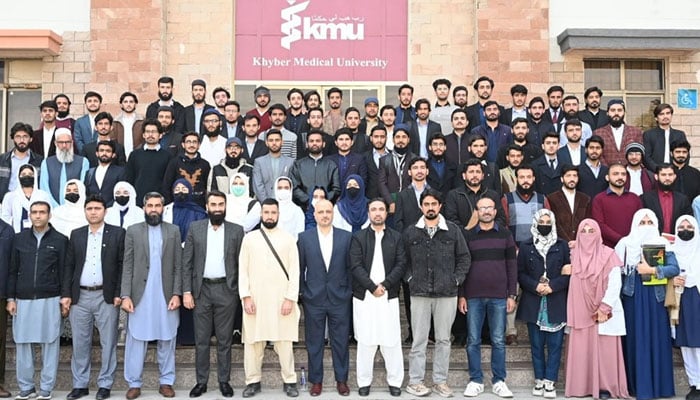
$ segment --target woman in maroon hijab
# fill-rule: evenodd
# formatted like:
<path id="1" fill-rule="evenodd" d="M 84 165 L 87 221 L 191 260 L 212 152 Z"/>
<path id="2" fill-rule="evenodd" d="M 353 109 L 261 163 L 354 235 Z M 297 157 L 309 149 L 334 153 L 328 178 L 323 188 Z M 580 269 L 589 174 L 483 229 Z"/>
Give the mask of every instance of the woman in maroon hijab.
<path id="1" fill-rule="evenodd" d="M 571 259 L 572 266 L 567 305 L 567 324 L 570 330 L 567 359 L 565 396 L 570 397 L 592 396 L 600 399 L 629 397 L 620 337 L 626 334 L 623 309 L 620 299 L 622 262 L 612 249 L 603 245 L 600 228 L 597 222 L 591 219 L 585 219 L 579 224 L 575 246 L 572 250 Z"/>

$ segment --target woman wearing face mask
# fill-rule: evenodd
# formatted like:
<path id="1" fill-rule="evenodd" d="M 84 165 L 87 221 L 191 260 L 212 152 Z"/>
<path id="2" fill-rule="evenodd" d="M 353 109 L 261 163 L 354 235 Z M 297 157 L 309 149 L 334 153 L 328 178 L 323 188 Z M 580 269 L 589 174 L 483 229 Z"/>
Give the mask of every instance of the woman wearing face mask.
<path id="1" fill-rule="evenodd" d="M 183 246 L 191 222 L 207 218 L 206 210 L 192 200 L 192 186 L 185 178 L 180 178 L 175 181 L 172 186 L 172 194 L 173 202 L 165 206 L 163 212 L 163 221 L 177 225 L 180 229 L 181 237 L 183 241 Z"/>
<path id="2" fill-rule="evenodd" d="M 259 202 L 250 196 L 249 189 L 249 179 L 247 175 L 243 173 L 236 173 L 232 176 L 230 188 L 230 194 L 226 195 L 227 199 L 226 206 L 226 219 L 227 221 L 241 225 L 246 233 L 256 228 L 260 224 L 261 211 L 261 207 Z"/>
<path id="3" fill-rule="evenodd" d="M 340 198 L 334 207 L 333 226 L 350 232 L 355 232 L 369 226 L 369 221 L 367 204 L 367 200 L 365 196 L 365 184 L 362 178 L 358 175 L 348 175 L 342 190 Z"/>
<path id="4" fill-rule="evenodd" d="M 70 237 L 72 231 L 77 228 L 81 227 L 88 224 L 85 214 L 84 208 L 84 204 L 86 197 L 86 190 L 84 184 L 79 180 L 75 179 L 71 179 L 64 184 L 63 191 L 65 200 L 64 204 L 56 207 L 52 210 L 50 223 L 55 229 L 66 237 Z"/>
<path id="5" fill-rule="evenodd" d="M 50 197 L 49 193 L 39 189 L 39 183 L 37 170 L 32 164 L 25 164 L 19 168 L 18 176 L 19 186 L 14 190 L 6 194 L 2 202 L 1 216 L 4 221 L 13 226 L 15 233 L 19 233 L 22 229 L 30 229 L 32 225 L 29 216 L 29 208 L 32 203 L 36 201 L 44 201 L 50 203 Z"/>
<path id="6" fill-rule="evenodd" d="M 666 284 L 650 285 L 643 285 L 643 277 L 652 275 L 659 279 L 671 278 L 679 274 L 679 268 L 674 254 L 670 249 L 668 241 L 659 235 L 658 221 L 654 212 L 649 209 L 642 209 L 634 213 L 630 234 L 620 240 L 615 248 L 616 253 L 623 262 L 623 284 L 621 297 L 625 313 L 625 321 L 627 329 L 623 350 L 626 368 L 629 393 L 639 399 L 648 399 L 674 396 L 673 361 L 669 315 L 664 305 L 666 293 Z M 652 268 L 642 254 L 642 245 L 660 245 L 666 247 L 664 264 Z"/>
<path id="7" fill-rule="evenodd" d="M 612 248 L 603 245 L 600 227 L 594 219 L 584 219 L 578 226 L 575 246 L 571 251 L 571 273 L 567 303 L 567 323 L 569 334 L 566 364 L 566 397 L 580 397 L 591 396 L 602 399 L 612 398 L 629 398 L 620 338 L 625 334 L 625 326 L 624 313 L 619 296 L 621 284 L 620 266 L 622 262 Z"/>
<path id="8" fill-rule="evenodd" d="M 144 210 L 136 205 L 136 191 L 132 185 L 125 181 L 119 181 L 114 188 L 114 204 L 107 209 L 107 213 L 105 217 L 105 222 L 112 225 L 119 226 L 126 229 L 130 226 L 144 221 Z"/>
<path id="9" fill-rule="evenodd" d="M 675 345 L 680 346 L 690 390 L 686 398 L 692 400 L 700 399 L 700 335 L 697 334 L 700 330 L 700 263 L 700 237 L 698 221 L 693 216 L 685 215 L 678 218 L 676 222 L 676 239 L 672 247 L 681 271 L 680 275 L 674 278 L 674 284 L 677 293 L 681 291 L 677 324 L 676 329 Z"/>
<path id="10" fill-rule="evenodd" d="M 557 382 L 566 321 L 566 301 L 568 293 L 569 277 L 571 267 L 568 243 L 557 237 L 557 233 L 554 213 L 546 209 L 540 209 L 535 213 L 531 227 L 532 238 L 521 243 L 518 255 L 518 279 L 522 292 L 516 318 L 526 322 L 529 334 L 533 366 L 535 374 L 535 385 L 532 391 L 533 395 L 548 398 L 556 398 L 555 382 Z M 547 350 L 545 357 L 545 346 Z"/>
<path id="11" fill-rule="evenodd" d="M 285 231 L 297 238 L 298 234 L 304 231 L 304 213 L 300 207 L 293 203 L 292 198 L 292 191 L 293 185 L 290 178 L 282 176 L 277 179 L 275 183 L 275 198 L 279 204 L 279 215 L 278 226 Z"/>
<path id="12" fill-rule="evenodd" d="M 315 207 L 316 203 L 320 200 L 327 199 L 327 194 L 325 189 L 318 186 L 313 188 L 309 194 L 310 202 L 305 213 L 305 229 L 315 228 L 317 225 L 314 217 Z"/>

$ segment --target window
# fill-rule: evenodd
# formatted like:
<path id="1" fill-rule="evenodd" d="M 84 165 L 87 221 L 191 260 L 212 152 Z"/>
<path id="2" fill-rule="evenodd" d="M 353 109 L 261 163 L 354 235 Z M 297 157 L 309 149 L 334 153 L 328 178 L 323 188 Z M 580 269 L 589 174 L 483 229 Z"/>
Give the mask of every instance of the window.
<path id="1" fill-rule="evenodd" d="M 38 128 L 40 121 L 40 116 L 38 108 L 42 98 L 41 85 L 42 60 L 0 60 L 0 148 L 3 152 L 14 146 L 9 136 L 11 127 L 17 122 L 29 123 L 34 129 Z"/>
<path id="2" fill-rule="evenodd" d="M 624 100 L 626 105 L 626 123 L 639 127 L 645 130 L 655 126 L 655 122 L 652 111 L 656 106 L 664 101 L 664 62 L 660 60 L 623 60 L 593 59 L 584 61 L 584 75 L 585 87 L 598 86 L 605 93 L 600 105 L 604 107 L 610 99 L 618 98 Z"/>

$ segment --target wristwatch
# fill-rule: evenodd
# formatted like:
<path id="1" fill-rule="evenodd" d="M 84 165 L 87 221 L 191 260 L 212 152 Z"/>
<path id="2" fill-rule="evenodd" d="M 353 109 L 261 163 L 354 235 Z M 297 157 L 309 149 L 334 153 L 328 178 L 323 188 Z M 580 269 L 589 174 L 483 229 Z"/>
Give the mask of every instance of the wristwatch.
<path id="1" fill-rule="evenodd" d="M 517 295 L 510 295 L 509 298 L 513 300 L 517 300 Z"/>

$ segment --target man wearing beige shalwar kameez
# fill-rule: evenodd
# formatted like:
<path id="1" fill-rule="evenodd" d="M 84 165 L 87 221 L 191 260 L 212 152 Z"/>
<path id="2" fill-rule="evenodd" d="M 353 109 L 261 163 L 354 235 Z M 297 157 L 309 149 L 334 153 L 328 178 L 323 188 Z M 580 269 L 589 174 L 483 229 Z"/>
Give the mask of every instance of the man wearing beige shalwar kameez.
<path id="1" fill-rule="evenodd" d="M 274 342 L 274 350 L 278 354 L 285 393 L 290 397 L 298 397 L 297 380 L 294 365 L 292 342 L 298 341 L 299 313 L 297 302 L 299 290 L 299 260 L 295 237 L 277 227 L 279 212 L 277 201 L 273 199 L 266 199 L 262 204 L 261 228 L 246 235 L 243 240 L 239 259 L 239 293 L 244 307 L 242 340 L 244 344 L 244 365 L 246 386 L 242 397 L 251 397 L 260 392 L 261 371 L 264 351 L 267 341 Z M 264 237 L 262 232 L 266 234 L 284 266 L 284 271 Z"/>

